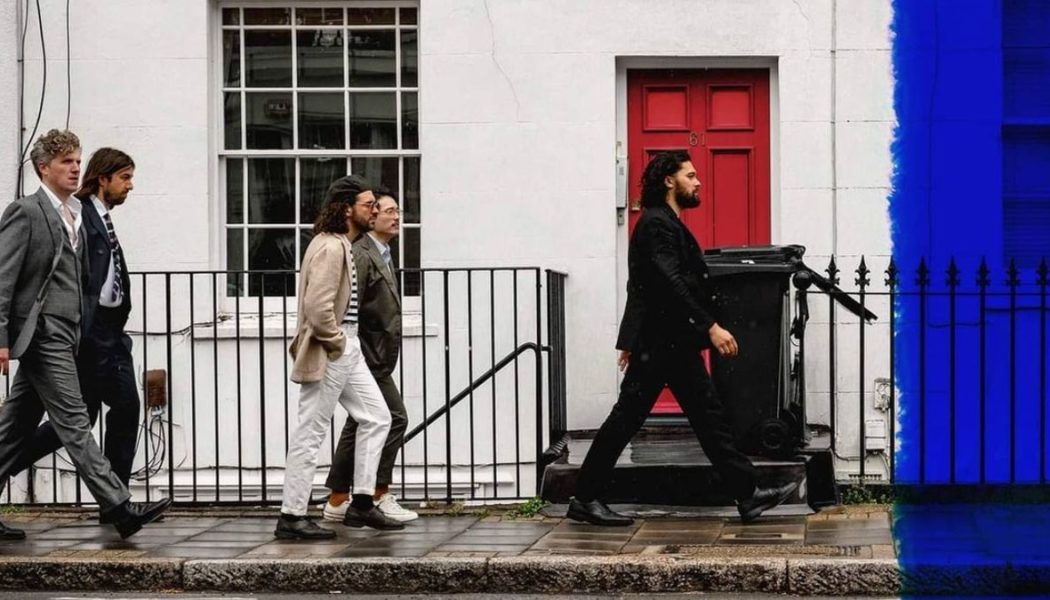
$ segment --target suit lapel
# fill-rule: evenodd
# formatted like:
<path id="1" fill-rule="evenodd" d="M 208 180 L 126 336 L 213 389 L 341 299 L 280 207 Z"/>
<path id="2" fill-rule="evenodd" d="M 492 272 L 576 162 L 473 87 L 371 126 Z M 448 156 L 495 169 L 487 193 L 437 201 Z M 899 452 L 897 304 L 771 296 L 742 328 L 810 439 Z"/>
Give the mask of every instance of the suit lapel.
<path id="1" fill-rule="evenodd" d="M 400 296 L 397 283 L 393 275 L 383 259 L 378 248 L 372 239 L 367 239 L 368 254 L 374 265 L 379 271 L 390 288 L 393 296 L 396 298 L 399 308 L 400 306 Z"/>
<path id="2" fill-rule="evenodd" d="M 99 215 L 95 206 L 93 200 L 89 199 L 83 202 L 84 221 L 90 223 L 90 225 L 105 241 L 107 246 L 112 250 L 112 247 L 110 243 L 109 234 L 102 219 Z"/>
<path id="3" fill-rule="evenodd" d="M 60 248 L 62 244 L 68 242 L 68 236 L 57 212 L 52 205 L 50 199 L 42 189 L 38 189 L 35 195 L 37 202 L 44 214 L 45 221 L 49 229 L 52 240 L 52 248 L 56 249 Z"/>

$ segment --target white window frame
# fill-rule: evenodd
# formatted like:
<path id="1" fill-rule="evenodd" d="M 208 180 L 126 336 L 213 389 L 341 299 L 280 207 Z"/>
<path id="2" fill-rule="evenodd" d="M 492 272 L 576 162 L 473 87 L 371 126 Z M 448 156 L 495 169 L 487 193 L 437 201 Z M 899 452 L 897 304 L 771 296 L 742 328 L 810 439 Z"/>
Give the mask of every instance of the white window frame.
<path id="1" fill-rule="evenodd" d="M 422 162 L 420 149 L 402 149 L 402 97 L 405 92 L 417 94 L 417 124 L 421 122 L 418 106 L 421 75 L 417 67 L 417 83 L 415 87 L 401 87 L 401 30 L 416 31 L 418 41 L 420 3 L 415 0 L 220 0 L 213 3 L 209 28 L 212 52 L 208 91 L 211 106 L 210 167 L 210 187 L 213 195 L 212 264 L 214 270 L 225 270 L 228 264 L 227 231 L 235 227 L 244 231 L 242 251 L 247 269 L 247 232 L 252 229 L 278 228 L 287 229 L 289 225 L 248 224 L 229 226 L 227 222 L 226 158 L 243 158 L 243 188 L 247 194 L 248 158 L 280 158 L 339 157 L 347 161 L 347 173 L 354 157 L 398 158 L 398 195 L 404 194 L 404 158 L 417 158 Z M 295 30 L 337 29 L 344 32 L 344 44 L 348 41 L 348 29 L 396 30 L 395 87 L 371 88 L 350 88 L 348 64 L 344 45 L 343 76 L 344 83 L 342 88 L 299 88 Z M 344 96 L 344 111 L 349 110 L 349 94 L 360 92 L 391 93 L 395 94 L 397 122 L 397 149 L 350 150 L 350 119 L 344 119 L 344 149 L 306 150 L 298 149 L 298 95 L 300 89 L 312 92 L 341 92 Z M 241 52 L 240 87 L 225 88 L 223 77 L 223 31 L 233 29 L 244 31 L 243 14 L 240 26 L 223 25 L 223 10 L 231 8 L 274 8 L 287 7 L 291 9 L 291 25 L 248 26 L 256 30 L 292 30 L 292 85 L 288 88 L 250 88 L 246 86 L 245 55 Z M 288 92 L 292 95 L 293 149 L 247 150 L 247 133 L 245 92 Z M 395 23 L 391 25 L 350 25 L 346 8 L 416 8 L 417 24 L 401 25 L 401 10 L 395 10 Z M 225 121 L 224 98 L 227 92 L 241 92 L 241 150 L 225 149 Z M 343 8 L 343 25 L 296 25 L 295 10 L 304 8 Z M 421 236 L 422 220 L 422 203 L 421 199 L 417 222 L 407 223 L 403 220 L 397 242 L 401 267 L 405 258 L 405 231 L 414 229 Z M 300 200 L 299 161 L 295 160 L 294 227 L 297 232 L 306 228 L 300 222 Z M 286 304 L 281 297 L 264 297 L 263 308 L 266 312 L 281 312 Z M 224 311 L 233 311 L 237 298 L 222 292 L 219 297 Z M 240 297 L 242 310 L 249 301 L 253 308 L 257 306 L 258 296 L 249 296 L 246 284 Z M 417 312 L 419 297 L 404 297 L 405 313 Z M 287 303 L 289 313 L 296 310 L 295 297 L 298 283 L 298 276 Z M 302 251 L 296 234 L 296 267 Z M 243 32 L 239 39 L 244 48 Z"/>

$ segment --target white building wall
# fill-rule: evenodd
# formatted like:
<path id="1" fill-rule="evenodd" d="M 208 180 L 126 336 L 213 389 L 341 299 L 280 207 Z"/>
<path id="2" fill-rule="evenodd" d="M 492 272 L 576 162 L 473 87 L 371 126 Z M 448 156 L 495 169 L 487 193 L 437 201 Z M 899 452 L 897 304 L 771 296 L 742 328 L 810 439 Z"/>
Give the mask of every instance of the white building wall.
<path id="1" fill-rule="evenodd" d="M 810 264 L 819 269 L 836 253 L 843 269 L 854 269 L 857 255 L 866 254 L 877 283 L 890 251 L 886 198 L 890 187 L 893 83 L 890 59 L 890 0 L 666 0 L 424 0 L 420 12 L 420 148 L 422 155 L 423 265 L 428 267 L 518 265 L 554 268 L 569 273 L 567 293 L 569 425 L 573 428 L 596 428 L 615 400 L 618 382 L 614 345 L 622 301 L 626 226 L 618 224 L 615 169 L 616 144 L 624 141 L 618 92 L 631 61 L 671 59 L 701 66 L 772 65 L 772 241 L 806 245 Z M 221 268 L 214 134 L 220 119 L 210 67 L 216 56 L 217 3 L 212 0 L 84 0 L 71 4 L 72 104 L 69 126 L 83 138 L 85 156 L 101 145 L 121 146 L 137 159 L 136 190 L 114 217 L 133 270 L 165 270 Z M 41 130 L 64 124 L 66 111 L 64 1 L 41 0 L 48 57 L 48 82 Z M 0 7 L 0 101 L 17 106 L 17 19 L 11 2 Z M 8 111 L 0 120 L 0 207 L 14 195 L 13 173 L 17 167 L 17 116 Z M 39 96 L 42 63 L 38 39 L 28 36 L 24 117 L 32 125 Z M 828 420 L 827 358 L 810 353 L 811 416 L 819 422 Z M 839 393 L 856 395 L 860 386 L 855 361 L 838 359 Z M 843 408 L 837 418 L 843 449 L 857 446 L 856 415 Z M 825 301 L 814 301 L 810 340 L 826 340 L 828 319 Z M 883 355 L 870 352 L 865 387 L 870 397 L 874 378 L 888 375 Z M 888 340 L 886 308 L 870 337 Z M 30 168 L 24 181 L 28 192 L 38 185 Z"/>

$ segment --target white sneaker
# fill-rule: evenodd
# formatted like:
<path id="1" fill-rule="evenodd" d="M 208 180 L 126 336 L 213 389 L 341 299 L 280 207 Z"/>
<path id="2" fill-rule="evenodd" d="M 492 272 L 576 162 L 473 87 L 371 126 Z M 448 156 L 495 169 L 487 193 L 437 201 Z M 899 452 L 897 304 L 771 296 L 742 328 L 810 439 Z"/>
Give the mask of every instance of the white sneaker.
<path id="1" fill-rule="evenodd" d="M 409 510 L 399 505 L 395 495 L 388 493 L 383 495 L 376 504 L 377 509 L 388 517 L 400 522 L 408 522 L 416 519 L 420 516 L 416 512 Z"/>
<path id="2" fill-rule="evenodd" d="M 334 506 L 328 502 L 325 502 L 323 510 L 323 519 L 327 521 L 337 522 L 341 523 L 343 521 L 349 505 L 349 501 L 345 501 L 337 506 Z"/>

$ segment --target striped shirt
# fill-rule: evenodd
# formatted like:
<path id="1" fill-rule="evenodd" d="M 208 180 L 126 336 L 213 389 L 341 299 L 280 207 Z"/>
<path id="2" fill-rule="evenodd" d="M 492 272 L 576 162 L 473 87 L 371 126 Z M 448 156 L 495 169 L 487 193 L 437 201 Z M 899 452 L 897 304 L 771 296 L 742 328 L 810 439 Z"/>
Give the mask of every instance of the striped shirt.
<path id="1" fill-rule="evenodd" d="M 358 292 L 358 279 L 355 261 L 351 258 L 351 289 L 348 310 L 342 322 L 344 324 L 357 324 L 359 311 Z"/>

